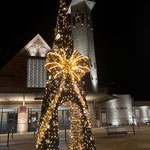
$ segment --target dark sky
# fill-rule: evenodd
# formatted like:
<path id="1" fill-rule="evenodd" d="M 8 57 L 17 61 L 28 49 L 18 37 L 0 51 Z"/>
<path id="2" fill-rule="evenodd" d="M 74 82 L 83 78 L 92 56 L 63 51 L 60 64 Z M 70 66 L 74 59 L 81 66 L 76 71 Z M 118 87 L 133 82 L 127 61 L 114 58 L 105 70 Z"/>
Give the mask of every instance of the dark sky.
<path id="1" fill-rule="evenodd" d="M 99 81 L 100 86 L 106 86 L 110 87 L 110 91 L 114 93 L 129 93 L 133 95 L 136 100 L 150 100 L 149 92 L 150 78 L 150 2 L 144 1 L 107 1 L 97 0 L 94 8 L 92 13 L 93 17 L 94 34 L 96 55 L 97 61 Z M 0 35 L 1 39 L 0 44 L 0 68 L 22 48 L 38 33 L 42 36 L 47 43 L 51 46 L 53 41 L 54 34 L 53 30 L 55 26 L 56 19 L 58 7 L 58 0 L 51 0 L 31 1 L 23 1 L 14 2 L 16 1 L 6 2 L 0 5 L 0 26 Z"/>

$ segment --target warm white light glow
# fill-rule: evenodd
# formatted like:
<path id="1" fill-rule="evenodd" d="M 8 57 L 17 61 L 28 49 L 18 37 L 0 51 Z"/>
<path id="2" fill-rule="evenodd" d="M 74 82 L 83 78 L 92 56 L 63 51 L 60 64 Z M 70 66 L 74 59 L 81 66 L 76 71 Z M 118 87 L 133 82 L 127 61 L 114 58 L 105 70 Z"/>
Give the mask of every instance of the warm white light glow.
<path id="1" fill-rule="evenodd" d="M 28 51 L 31 57 L 32 56 L 36 56 L 37 54 L 37 48 L 35 47 L 30 47 L 28 50 Z"/>
<path id="2" fill-rule="evenodd" d="M 38 135 L 36 149 L 40 145 L 46 131 L 46 130 L 51 127 L 48 124 L 51 119 L 55 108 L 59 98 L 60 97 L 63 90 L 65 90 L 65 86 L 64 85 L 67 75 L 71 75 L 70 76 L 72 80 L 72 84 L 77 95 L 80 100 L 84 110 L 84 115 L 86 116 L 89 127 L 90 128 L 91 128 L 91 124 L 87 107 L 83 98 L 79 87 L 77 83 L 88 71 L 89 73 L 88 62 L 88 58 L 81 55 L 79 52 L 75 51 L 73 53 L 70 59 L 69 60 L 66 58 L 66 54 L 64 50 L 62 49 L 55 49 L 55 52 L 49 52 L 47 55 L 46 63 L 45 67 L 50 73 L 52 78 L 56 79 L 57 78 L 60 76 L 62 76 L 62 80 L 59 88 L 54 98 L 51 102 L 42 121 L 40 126 Z M 79 142 L 79 146 L 81 149 L 82 150 L 83 148 Z"/>

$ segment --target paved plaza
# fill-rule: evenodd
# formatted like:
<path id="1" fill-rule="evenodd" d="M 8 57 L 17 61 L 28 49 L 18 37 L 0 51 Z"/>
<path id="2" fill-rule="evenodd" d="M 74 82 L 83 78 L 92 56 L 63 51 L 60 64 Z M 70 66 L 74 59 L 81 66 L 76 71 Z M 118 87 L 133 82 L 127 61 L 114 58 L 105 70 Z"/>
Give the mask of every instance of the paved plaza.
<path id="1" fill-rule="evenodd" d="M 108 136 L 106 131 L 105 128 L 99 128 L 93 129 L 93 131 L 95 138 L 97 150 L 150 150 L 150 126 L 148 125 L 147 125 L 140 126 L 140 130 L 137 125 L 136 127 L 135 125 L 135 136 L 132 132 L 128 132 L 128 134 L 126 135 L 112 135 Z M 14 137 L 12 141 L 11 136 L 10 134 L 10 140 L 9 147 L 7 147 L 7 135 L 0 135 L 0 150 L 34 150 L 35 148 L 35 144 L 36 138 L 33 133 L 27 133 L 23 134 L 14 134 Z M 60 150 L 68 150 L 67 148 L 68 146 L 65 141 L 65 133 L 64 131 L 60 131 Z M 132 126 L 128 126 L 127 129 L 128 131 L 132 131 Z M 68 134 L 69 130 L 67 133 Z"/>

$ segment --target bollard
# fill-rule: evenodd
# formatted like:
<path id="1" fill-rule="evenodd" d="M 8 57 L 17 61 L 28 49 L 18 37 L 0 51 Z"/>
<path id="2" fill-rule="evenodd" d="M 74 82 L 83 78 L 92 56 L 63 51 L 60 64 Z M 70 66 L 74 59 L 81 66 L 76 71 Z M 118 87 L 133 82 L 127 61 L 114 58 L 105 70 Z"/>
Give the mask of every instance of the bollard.
<path id="1" fill-rule="evenodd" d="M 134 121 L 134 117 L 132 115 L 133 124 L 132 122 L 133 131 L 134 136 L 135 134 L 135 126 Z"/>
<path id="2" fill-rule="evenodd" d="M 135 134 L 135 127 L 134 123 L 132 123 L 133 131 L 134 136 Z"/>
<path id="3" fill-rule="evenodd" d="M 125 127 L 125 124 L 123 120 L 123 127 Z"/>
<path id="4" fill-rule="evenodd" d="M 109 137 L 109 122 L 107 120 L 106 124 L 107 128 L 107 134 Z"/>
<path id="5" fill-rule="evenodd" d="M 35 136 L 36 128 L 34 128 L 34 138 Z"/>
<path id="6" fill-rule="evenodd" d="M 65 127 L 65 140 L 67 144 L 67 139 L 66 128 L 66 124 Z"/>
<path id="7" fill-rule="evenodd" d="M 133 133 L 135 136 L 135 127 L 133 122 Z"/>
<path id="8" fill-rule="evenodd" d="M 7 141 L 7 147 L 9 147 L 9 130 L 8 128 L 8 132 Z"/>
<path id="9" fill-rule="evenodd" d="M 13 126 L 12 128 L 12 136 L 11 136 L 13 140 Z"/>
<path id="10" fill-rule="evenodd" d="M 140 129 L 140 123 L 138 121 L 138 129 Z"/>

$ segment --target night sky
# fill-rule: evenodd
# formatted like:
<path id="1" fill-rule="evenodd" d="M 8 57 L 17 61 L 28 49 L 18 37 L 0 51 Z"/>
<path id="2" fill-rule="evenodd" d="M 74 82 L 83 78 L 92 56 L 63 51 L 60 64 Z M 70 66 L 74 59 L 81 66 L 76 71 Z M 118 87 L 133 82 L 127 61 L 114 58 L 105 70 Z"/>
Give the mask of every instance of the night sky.
<path id="1" fill-rule="evenodd" d="M 149 90 L 150 82 L 150 2 L 142 1 L 111 1 L 97 0 L 94 8 L 92 13 L 93 17 L 94 35 L 97 64 L 98 69 L 99 85 L 102 87 L 109 87 L 111 93 L 128 93 L 134 96 L 135 100 L 150 100 Z M 27 1 L 18 1 L 18 3 L 10 2 L 6 2 L 0 5 L 0 26 L 0 38 L 1 36 L 0 45 L 0 68 L 4 65 L 24 47 L 38 32 L 51 47 L 54 37 L 54 32 L 53 30 L 55 26 L 58 8 L 58 0 L 41 0 L 40 2 L 36 1 L 31 2 L 26 0 Z"/>

